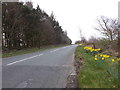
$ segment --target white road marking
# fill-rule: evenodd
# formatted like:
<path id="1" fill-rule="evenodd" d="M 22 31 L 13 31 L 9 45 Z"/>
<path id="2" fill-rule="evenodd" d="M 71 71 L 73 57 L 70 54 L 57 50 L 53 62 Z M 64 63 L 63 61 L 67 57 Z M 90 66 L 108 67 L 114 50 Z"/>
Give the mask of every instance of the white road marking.
<path id="1" fill-rule="evenodd" d="M 37 55 L 27 58 L 17 61 L 7 64 L 7 66 L 12 65 L 16 63 L 28 60 L 42 55 L 44 54 L 40 54 L 38 55 Z"/>
<path id="2" fill-rule="evenodd" d="M 35 57 L 43 55 L 44 54 L 41 54 L 37 55 L 27 58 L 17 61 L 7 64 L 7 66 L 12 65 L 16 63 L 24 61 L 30 59 L 35 58 Z M 51 53 L 55 52 L 61 49 L 56 49 L 54 50 L 49 52 Z M 72 47 L 70 46 L 66 46 L 61 48 L 62 49 L 64 49 L 68 47 Z"/>
<path id="3" fill-rule="evenodd" d="M 53 50 L 49 52 L 54 52 L 54 50 Z"/>
<path id="4" fill-rule="evenodd" d="M 42 54 L 37 55 L 40 56 L 44 54 Z"/>
<path id="5" fill-rule="evenodd" d="M 63 47 L 50 51 L 50 53 L 56 52 L 57 51 L 63 49 L 70 47 L 72 46 L 66 46 L 64 47 Z"/>
<path id="6" fill-rule="evenodd" d="M 51 52 L 55 52 L 61 49 L 56 49 L 52 51 L 49 52 L 53 53 Z"/>
<path id="7" fill-rule="evenodd" d="M 66 47 L 62 47 L 62 49 L 68 48 L 72 46 L 64 46 Z"/>

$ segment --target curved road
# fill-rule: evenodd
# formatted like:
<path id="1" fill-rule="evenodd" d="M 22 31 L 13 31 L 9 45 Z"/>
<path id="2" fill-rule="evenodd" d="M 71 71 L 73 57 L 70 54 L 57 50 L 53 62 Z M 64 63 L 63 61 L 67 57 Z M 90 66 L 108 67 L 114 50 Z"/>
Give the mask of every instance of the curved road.
<path id="1" fill-rule="evenodd" d="M 57 48 L 41 51 L 27 54 L 10 57 L 8 58 L 4 58 L 2 61 L 2 88 L 65 88 L 67 83 L 67 78 L 70 74 L 75 72 L 73 64 L 74 62 L 74 52 L 77 45 L 70 45 L 68 46 Z"/>

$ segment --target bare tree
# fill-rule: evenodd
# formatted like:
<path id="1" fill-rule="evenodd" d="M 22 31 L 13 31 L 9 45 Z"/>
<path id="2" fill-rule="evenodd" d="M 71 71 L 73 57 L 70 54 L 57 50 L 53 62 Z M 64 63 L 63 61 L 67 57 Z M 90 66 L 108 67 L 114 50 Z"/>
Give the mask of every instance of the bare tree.
<path id="1" fill-rule="evenodd" d="M 81 43 L 85 43 L 87 41 L 85 37 L 83 36 L 82 31 L 79 27 L 80 36 L 81 42 Z"/>
<path id="2" fill-rule="evenodd" d="M 95 36 L 91 36 L 88 41 L 91 43 L 93 43 L 97 41 L 97 38 Z"/>
<path id="3" fill-rule="evenodd" d="M 118 25 L 118 21 L 115 19 L 111 19 L 104 16 L 101 16 L 98 20 L 97 18 L 98 26 L 99 27 L 95 28 L 97 30 L 105 36 L 109 38 L 111 41 L 117 38 L 118 38 L 118 28 L 117 30 Z"/>

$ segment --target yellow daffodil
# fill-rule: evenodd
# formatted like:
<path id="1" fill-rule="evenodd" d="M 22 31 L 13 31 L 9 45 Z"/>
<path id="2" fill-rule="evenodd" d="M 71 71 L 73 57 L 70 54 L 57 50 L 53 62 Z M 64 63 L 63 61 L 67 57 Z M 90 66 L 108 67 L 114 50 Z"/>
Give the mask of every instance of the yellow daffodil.
<path id="1" fill-rule="evenodd" d="M 120 61 L 120 58 L 116 59 L 119 61 Z"/>
<path id="2" fill-rule="evenodd" d="M 116 60 L 112 59 L 112 63 L 113 62 Z"/>
<path id="3" fill-rule="evenodd" d="M 94 49 L 94 51 L 100 51 L 100 47 L 99 49 Z"/>
<path id="4" fill-rule="evenodd" d="M 107 58 L 111 57 L 108 55 L 103 55 L 103 57 Z"/>
<path id="5" fill-rule="evenodd" d="M 91 52 L 95 50 L 93 49 L 90 50 Z"/>
<path id="6" fill-rule="evenodd" d="M 102 49 L 99 48 L 98 50 L 100 51 Z"/>
<path id="7" fill-rule="evenodd" d="M 96 57 L 95 60 L 98 60 Z"/>
<path id="8" fill-rule="evenodd" d="M 100 51 L 100 47 L 99 49 L 94 49 L 91 47 L 84 47 L 84 49 L 89 50 L 92 52 L 95 51 Z"/>
<path id="9" fill-rule="evenodd" d="M 84 49 L 89 50 L 93 49 L 91 48 L 93 47 L 84 47 Z"/>
<path id="10" fill-rule="evenodd" d="M 104 55 L 99 55 L 102 57 Z"/>
<path id="11" fill-rule="evenodd" d="M 97 57 L 97 55 L 94 56 Z"/>
<path id="12" fill-rule="evenodd" d="M 78 44 L 81 46 L 83 44 Z"/>
<path id="13" fill-rule="evenodd" d="M 105 58 L 102 58 L 103 61 Z"/>

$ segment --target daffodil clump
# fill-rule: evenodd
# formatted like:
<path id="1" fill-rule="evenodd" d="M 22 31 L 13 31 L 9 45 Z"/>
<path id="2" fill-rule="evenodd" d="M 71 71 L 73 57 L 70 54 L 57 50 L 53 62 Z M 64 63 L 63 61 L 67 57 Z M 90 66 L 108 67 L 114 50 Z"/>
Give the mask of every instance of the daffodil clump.
<path id="1" fill-rule="evenodd" d="M 84 48 L 86 51 L 86 53 L 90 53 L 97 54 L 101 49 L 100 48 L 96 49 L 94 49 L 91 47 L 84 47 Z"/>
<path id="2" fill-rule="evenodd" d="M 110 60 L 113 62 L 117 61 L 120 62 L 120 58 L 114 58 Z"/>
<path id="3" fill-rule="evenodd" d="M 120 62 L 120 58 L 116 59 Z"/>
<path id="4" fill-rule="evenodd" d="M 111 57 L 109 55 L 105 55 L 99 54 L 101 55 L 95 55 L 94 60 L 106 60 L 104 59 Z"/>
<path id="5" fill-rule="evenodd" d="M 105 60 L 106 58 L 110 58 L 110 56 L 109 55 L 105 55 L 99 54 L 101 55 L 96 55 L 94 56 L 94 60 Z M 109 60 L 113 61 L 111 62 L 119 61 L 120 63 L 120 58 L 115 58 L 115 57 Z"/>
<path id="6" fill-rule="evenodd" d="M 119 82 L 118 81 L 118 60 L 120 63 L 120 58 L 118 58 L 103 52 L 100 52 L 101 49 L 94 49 L 91 47 L 89 47 L 79 46 L 77 50 L 77 51 L 76 55 L 80 58 L 84 56 L 84 61 L 85 63 L 83 68 L 79 74 L 79 76 L 78 76 L 82 87 L 96 87 L 94 88 L 99 87 L 97 88 L 101 87 L 110 88 L 117 87 Z M 91 54 L 94 52 L 98 52 L 99 53 Z M 93 81 L 92 83 L 90 82 Z M 88 83 L 89 81 L 89 85 Z M 99 86 L 96 86 L 97 85 Z"/>
<path id="7" fill-rule="evenodd" d="M 93 51 L 100 51 L 102 49 L 98 48 L 100 49 L 94 49 L 91 47 L 85 47 L 83 48 L 92 52 Z"/>
<path id="8" fill-rule="evenodd" d="M 109 55 L 99 54 L 99 52 L 101 49 L 100 48 L 96 49 L 94 49 L 91 47 L 84 47 L 84 48 L 86 51 L 86 53 L 92 53 L 94 56 L 94 60 L 97 60 L 95 61 L 99 60 L 103 61 L 107 58 L 111 58 L 110 57 Z M 110 59 L 112 62 L 119 61 L 120 63 L 120 58 L 114 58 Z"/>

